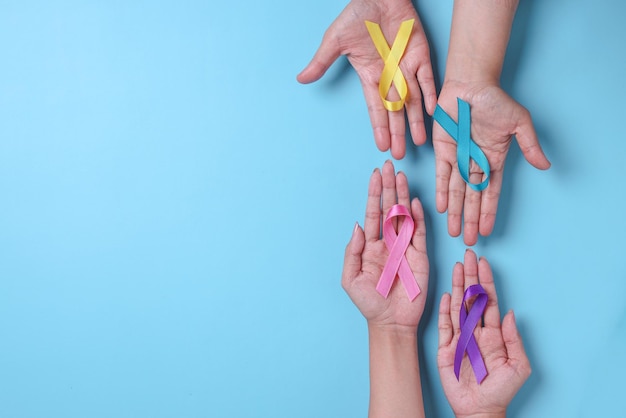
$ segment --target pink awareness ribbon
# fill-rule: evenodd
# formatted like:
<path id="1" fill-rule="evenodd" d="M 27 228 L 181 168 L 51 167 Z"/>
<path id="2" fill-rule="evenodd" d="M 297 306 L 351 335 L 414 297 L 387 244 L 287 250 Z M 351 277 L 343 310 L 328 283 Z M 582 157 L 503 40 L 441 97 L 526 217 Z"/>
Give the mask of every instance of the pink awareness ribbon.
<path id="1" fill-rule="evenodd" d="M 457 380 L 459 380 L 461 364 L 466 351 L 478 384 L 482 382 L 487 375 L 487 371 L 473 332 L 475 328 L 480 322 L 486 306 L 488 298 L 487 293 L 480 284 L 475 284 L 470 286 L 465 290 L 459 315 L 460 325 L 460 334 L 455 353 L 454 370 Z M 466 301 L 474 296 L 476 297 L 468 313 L 466 305 Z"/>
<path id="2" fill-rule="evenodd" d="M 387 298 L 397 274 L 400 279 L 411 302 L 419 295 L 420 290 L 405 255 L 407 249 L 411 241 L 414 230 L 414 223 L 409 209 L 402 205 L 396 204 L 389 211 L 383 224 L 383 238 L 389 253 L 387 261 L 384 267 L 377 285 L 376 289 L 383 297 Z M 397 235 L 392 220 L 397 217 L 404 217 L 402 224 Z"/>

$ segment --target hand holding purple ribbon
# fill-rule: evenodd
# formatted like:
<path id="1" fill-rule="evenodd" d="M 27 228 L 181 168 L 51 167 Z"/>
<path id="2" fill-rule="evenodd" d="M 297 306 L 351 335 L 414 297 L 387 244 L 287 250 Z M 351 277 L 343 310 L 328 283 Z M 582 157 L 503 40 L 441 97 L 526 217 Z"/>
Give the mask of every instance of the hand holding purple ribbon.
<path id="1" fill-rule="evenodd" d="M 439 336 L 438 367 L 445 394 L 456 416 L 461 416 L 480 413 L 504 416 L 507 407 L 517 392 L 530 375 L 531 369 L 516 325 L 514 313 L 510 310 L 501 321 L 493 275 L 487 260 L 482 257 L 478 262 L 473 251 L 467 249 L 463 264 L 459 263 L 454 266 L 452 281 L 452 294 L 445 293 L 441 300 L 439 312 Z M 474 339 L 478 357 L 473 359 L 471 355 L 463 356 L 466 349 L 471 352 Z M 465 320 L 462 319 L 466 301 L 472 302 Z M 457 350 L 460 350 L 462 358 L 459 363 Z"/>

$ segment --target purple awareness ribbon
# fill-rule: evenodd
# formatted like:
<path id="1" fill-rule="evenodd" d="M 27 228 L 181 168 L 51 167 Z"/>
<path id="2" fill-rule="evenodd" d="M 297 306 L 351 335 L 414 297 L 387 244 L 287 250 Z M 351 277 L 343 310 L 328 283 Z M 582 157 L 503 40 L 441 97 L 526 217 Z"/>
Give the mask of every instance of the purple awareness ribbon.
<path id="1" fill-rule="evenodd" d="M 414 230 L 414 223 L 409 209 L 402 205 L 396 204 L 389 211 L 383 224 L 383 238 L 389 253 L 387 261 L 384 267 L 377 285 L 376 289 L 383 297 L 387 298 L 396 276 L 398 276 L 404 287 L 410 301 L 412 301 L 419 295 L 420 290 L 405 255 L 407 249 L 410 244 Z M 392 221 L 394 217 L 403 217 L 405 218 L 397 234 Z"/>
<path id="2" fill-rule="evenodd" d="M 472 367 L 478 384 L 482 382 L 487 375 L 487 371 L 484 362 L 473 333 L 474 329 L 480 322 L 486 306 L 488 298 L 487 293 L 480 284 L 475 284 L 470 286 L 466 289 L 463 297 L 459 316 L 461 329 L 458 343 L 456 349 L 454 363 L 454 370 L 457 380 L 459 380 L 461 364 L 466 351 Z M 466 300 L 474 296 L 476 297 L 468 313 L 466 305 Z"/>

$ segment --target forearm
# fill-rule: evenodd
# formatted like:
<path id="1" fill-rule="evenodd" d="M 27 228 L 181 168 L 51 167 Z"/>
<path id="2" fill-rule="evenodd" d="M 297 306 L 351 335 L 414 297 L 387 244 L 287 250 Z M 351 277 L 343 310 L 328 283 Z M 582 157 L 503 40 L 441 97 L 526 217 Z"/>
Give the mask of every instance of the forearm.
<path id="1" fill-rule="evenodd" d="M 454 4 L 450 39 L 445 77 L 446 81 L 471 82 L 484 82 L 498 84 L 514 17 L 519 0 L 455 0 Z"/>
<path id="2" fill-rule="evenodd" d="M 388 417 L 399 418 L 411 418 L 424 417 L 424 410 L 418 358 L 416 330 L 400 330 L 391 326 L 381 327 L 368 324 L 370 357 L 370 394 L 369 417 L 374 418 Z"/>

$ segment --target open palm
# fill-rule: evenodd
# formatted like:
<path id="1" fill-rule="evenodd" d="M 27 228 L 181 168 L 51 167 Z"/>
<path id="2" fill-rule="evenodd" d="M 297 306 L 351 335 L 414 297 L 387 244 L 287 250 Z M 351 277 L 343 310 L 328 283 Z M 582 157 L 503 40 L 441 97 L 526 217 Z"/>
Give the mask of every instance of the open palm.
<path id="1" fill-rule="evenodd" d="M 426 136 L 423 117 L 422 96 L 428 114 L 433 114 L 436 103 L 436 93 L 430 57 L 429 45 L 415 8 L 409 0 L 386 0 L 374 2 L 363 0 L 352 0 L 327 30 L 319 48 L 306 68 L 296 77 L 300 83 L 310 83 L 319 80 L 336 59 L 345 54 L 359 76 L 363 89 L 374 133 L 375 142 L 382 152 L 390 149 L 394 158 L 402 158 L 405 154 L 405 120 L 404 111 L 386 111 L 379 94 L 378 84 L 384 64 L 371 39 L 365 25 L 366 20 L 379 23 L 387 41 L 391 45 L 402 21 L 415 18 L 413 31 L 400 65 L 401 70 L 407 81 L 408 97 L 405 103 L 406 113 L 414 143 L 421 146 L 426 140 Z M 392 87 L 389 98 L 393 101 L 398 99 L 397 92 Z"/>
<path id="2" fill-rule="evenodd" d="M 423 212 L 419 199 L 410 200 L 407 179 L 402 172 L 395 175 L 393 164 L 388 161 L 383 167 L 382 172 L 375 170 L 370 180 L 364 227 L 355 226 L 352 238 L 347 246 L 342 277 L 342 286 L 370 324 L 385 325 L 398 325 L 416 328 L 424 309 L 429 271 L 426 249 L 425 228 Z M 414 301 L 410 301 L 402 285 L 396 280 L 387 298 L 380 295 L 375 288 L 388 257 L 388 252 L 380 233 L 382 220 L 392 206 L 397 203 L 409 208 L 415 224 L 415 228 L 411 243 L 406 252 L 407 261 L 421 290 L 420 294 Z"/>
<path id="3" fill-rule="evenodd" d="M 462 222 L 465 245 L 473 245 L 477 242 L 478 234 L 485 236 L 490 234 L 494 227 L 502 183 L 505 160 L 514 135 L 519 143 L 521 151 L 529 163 L 540 169 L 548 169 L 550 165 L 539 144 L 529 112 L 504 92 L 499 86 L 489 85 L 469 85 L 461 83 L 446 82 L 439 97 L 439 104 L 453 119 L 457 121 L 457 98 L 461 98 L 471 105 L 471 137 L 485 154 L 489 162 L 491 170 L 490 182 L 487 188 L 481 192 L 471 189 L 463 180 L 458 170 L 456 142 L 435 121 L 433 128 L 433 143 L 436 160 L 436 205 L 439 212 L 448 212 L 448 230 L 451 236 L 460 236 Z M 470 169 L 470 182 L 479 183 L 485 179 L 484 174 L 473 160 Z"/>
<path id="4" fill-rule="evenodd" d="M 530 374 L 531 368 L 516 326 L 513 311 L 508 312 L 501 323 L 496 292 L 492 273 L 487 261 L 483 258 L 477 263 L 475 254 L 469 250 L 465 254 L 464 264 L 458 263 L 454 266 L 452 282 L 452 294 L 444 294 L 441 300 L 439 315 L 439 335 L 438 368 L 445 394 L 456 416 L 460 417 L 480 413 L 504 416 L 507 407 Z M 459 314 L 462 304 L 464 289 L 479 282 L 488 294 L 488 302 L 483 316 L 484 326 L 479 326 L 474 330 L 474 335 L 485 364 L 488 374 L 481 384 L 477 384 L 469 359 L 465 356 L 462 363 L 458 382 L 454 372 L 454 360 L 456 347 L 460 334 Z"/>

